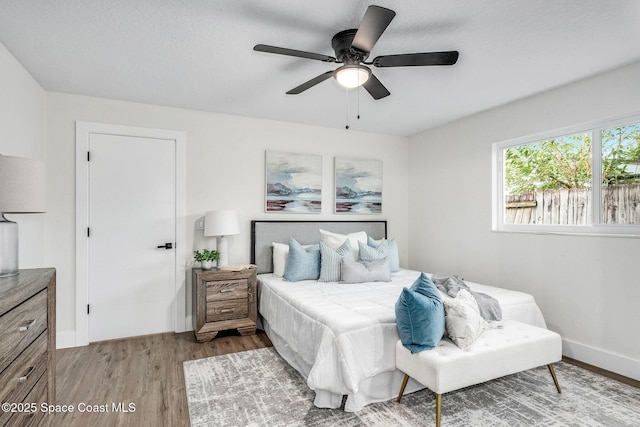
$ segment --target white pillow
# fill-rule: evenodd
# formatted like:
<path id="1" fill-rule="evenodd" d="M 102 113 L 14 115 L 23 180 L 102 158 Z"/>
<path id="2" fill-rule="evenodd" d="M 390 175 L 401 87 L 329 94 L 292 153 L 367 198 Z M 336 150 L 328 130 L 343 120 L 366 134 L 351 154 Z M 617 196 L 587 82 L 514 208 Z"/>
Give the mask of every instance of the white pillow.
<path id="1" fill-rule="evenodd" d="M 287 244 L 278 243 L 272 242 L 273 252 L 272 256 L 273 266 L 273 275 L 276 277 L 283 277 L 285 272 L 286 264 L 289 252 L 289 245 Z"/>
<path id="2" fill-rule="evenodd" d="M 444 296 L 443 301 L 445 312 L 445 324 L 447 333 L 450 339 L 459 347 L 463 349 L 469 348 L 476 340 L 489 326 L 487 322 L 481 317 L 478 305 L 475 299 L 467 289 L 461 289 L 455 298 Z"/>
<path id="3" fill-rule="evenodd" d="M 361 242 L 367 245 L 367 235 L 365 231 L 356 232 L 345 235 L 332 232 L 321 229 L 320 230 L 321 241 L 327 245 L 331 249 L 336 250 L 349 238 L 355 261 L 359 260 L 359 247 L 358 242 Z"/>

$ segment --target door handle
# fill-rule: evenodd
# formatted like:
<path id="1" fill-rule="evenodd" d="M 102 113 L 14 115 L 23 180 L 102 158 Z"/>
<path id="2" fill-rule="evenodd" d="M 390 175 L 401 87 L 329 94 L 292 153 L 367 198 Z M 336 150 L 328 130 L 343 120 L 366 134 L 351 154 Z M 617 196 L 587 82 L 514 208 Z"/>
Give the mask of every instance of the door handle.
<path id="1" fill-rule="evenodd" d="M 172 249 L 173 249 L 173 244 L 169 242 L 170 243 L 164 243 L 166 244 L 157 246 L 157 248 Z"/>

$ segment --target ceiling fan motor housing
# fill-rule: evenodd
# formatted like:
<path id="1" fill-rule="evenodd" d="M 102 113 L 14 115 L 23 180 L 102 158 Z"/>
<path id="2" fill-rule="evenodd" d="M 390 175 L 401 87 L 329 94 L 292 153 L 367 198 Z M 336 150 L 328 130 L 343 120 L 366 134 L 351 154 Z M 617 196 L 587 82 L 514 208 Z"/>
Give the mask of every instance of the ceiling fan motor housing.
<path id="1" fill-rule="evenodd" d="M 358 30 L 356 29 L 348 29 L 335 34 L 332 39 L 332 47 L 335 53 L 337 61 L 346 64 L 358 64 L 366 59 L 369 55 L 369 53 L 360 51 L 352 47 L 352 43 L 355 35 Z"/>

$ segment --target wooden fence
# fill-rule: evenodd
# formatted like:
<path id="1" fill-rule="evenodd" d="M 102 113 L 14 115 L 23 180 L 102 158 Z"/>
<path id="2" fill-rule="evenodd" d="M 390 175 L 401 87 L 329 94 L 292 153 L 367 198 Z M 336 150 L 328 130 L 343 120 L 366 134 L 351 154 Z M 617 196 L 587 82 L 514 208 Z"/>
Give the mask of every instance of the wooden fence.
<path id="1" fill-rule="evenodd" d="M 506 196 L 505 224 L 543 224 L 566 225 L 585 225 L 593 223 L 591 193 L 589 189 L 561 189 L 557 190 L 547 190 Z M 632 184 L 628 185 L 618 185 L 603 187 L 603 215 L 602 224 L 640 224 L 640 184 Z"/>

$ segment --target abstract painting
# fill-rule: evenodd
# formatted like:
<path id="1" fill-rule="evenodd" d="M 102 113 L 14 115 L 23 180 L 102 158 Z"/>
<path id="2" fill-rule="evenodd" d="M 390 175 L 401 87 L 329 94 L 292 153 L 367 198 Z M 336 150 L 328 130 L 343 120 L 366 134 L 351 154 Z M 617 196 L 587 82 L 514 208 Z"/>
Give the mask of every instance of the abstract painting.
<path id="1" fill-rule="evenodd" d="M 355 159 L 340 157 L 335 157 L 335 183 L 336 187 L 335 200 L 335 212 L 340 213 L 363 214 L 378 214 L 382 212 L 382 161 L 378 160 Z"/>
<path id="2" fill-rule="evenodd" d="M 322 156 L 272 151 L 266 151 L 266 189 L 265 212 L 293 213 L 321 213 L 322 163 Z"/>

